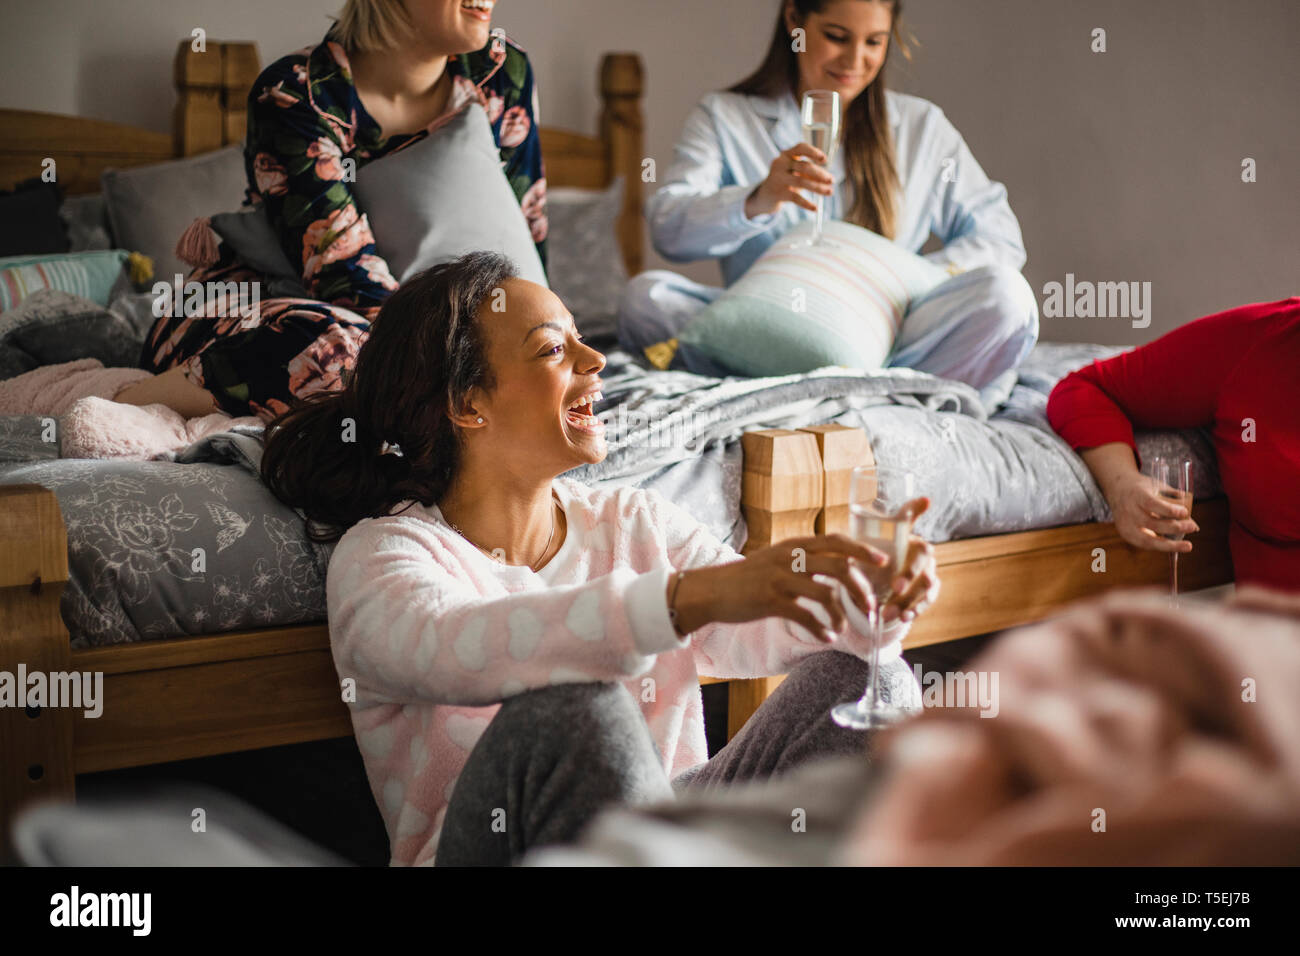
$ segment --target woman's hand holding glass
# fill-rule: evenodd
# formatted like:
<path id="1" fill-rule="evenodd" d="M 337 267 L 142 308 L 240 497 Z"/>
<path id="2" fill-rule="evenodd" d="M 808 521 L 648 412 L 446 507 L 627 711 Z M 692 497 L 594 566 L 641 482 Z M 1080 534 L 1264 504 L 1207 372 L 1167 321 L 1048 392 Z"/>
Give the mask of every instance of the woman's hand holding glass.
<path id="1" fill-rule="evenodd" d="M 902 570 L 891 582 L 887 582 L 891 595 L 882 612 L 882 620 L 886 623 L 896 620 L 909 623 L 931 606 L 938 597 L 940 585 L 934 548 L 930 543 L 915 535 L 910 535 L 908 541 L 908 549 Z M 918 498 L 908 502 L 904 509 L 911 514 L 910 521 L 914 522 L 929 508 L 929 499 Z"/>
<path id="2" fill-rule="evenodd" d="M 848 626 L 846 602 L 868 617 L 875 611 L 875 601 L 866 571 L 886 565 L 885 554 L 841 534 L 788 539 L 770 547 L 755 550 L 742 560 L 685 571 L 675 588 L 670 582 L 669 591 L 679 630 L 685 634 L 711 623 L 741 623 L 777 616 L 802 626 L 820 640 L 831 644 Z"/>
<path id="3" fill-rule="evenodd" d="M 877 607 L 876 590 L 885 591 L 890 582 L 881 580 L 879 573 L 889 562 L 883 552 L 840 533 L 792 539 L 753 552 L 743 560 L 685 571 L 679 584 L 668 586 L 679 630 L 685 634 L 711 623 L 740 623 L 778 616 L 801 626 L 823 642 L 834 643 L 851 628 L 868 633 L 849 618 L 854 609 L 868 621 Z M 908 554 L 901 573 L 895 576 L 893 593 L 881 616 L 884 621 L 910 621 L 935 601 L 940 587 L 933 547 L 914 535 L 909 541 Z M 915 514 L 922 513 L 929 502 L 918 498 Z"/>
<path id="4" fill-rule="evenodd" d="M 1162 495 L 1150 477 L 1143 475 L 1131 448 L 1124 442 L 1113 442 L 1082 450 L 1080 454 L 1107 501 L 1116 531 L 1124 541 L 1138 548 L 1184 554 L 1192 550 L 1192 543 L 1176 537 L 1200 531 L 1184 502 Z"/>
<path id="5" fill-rule="evenodd" d="M 1200 530 L 1186 507 L 1169 498 L 1158 494 L 1151 480 L 1134 469 L 1131 473 L 1115 480 L 1105 490 L 1116 530 L 1125 541 L 1139 548 L 1179 553 L 1192 551 L 1192 543 L 1185 540 L 1174 540 L 1168 536 L 1194 533 Z"/>
<path id="6" fill-rule="evenodd" d="M 777 155 L 771 164 L 768 176 L 751 192 L 745 203 L 745 214 L 748 218 L 776 212 L 783 202 L 791 202 L 815 213 L 818 207 L 804 192 L 809 191 L 827 196 L 833 195 L 834 180 L 826 165 L 828 159 L 825 153 L 807 143 L 799 143 Z"/>

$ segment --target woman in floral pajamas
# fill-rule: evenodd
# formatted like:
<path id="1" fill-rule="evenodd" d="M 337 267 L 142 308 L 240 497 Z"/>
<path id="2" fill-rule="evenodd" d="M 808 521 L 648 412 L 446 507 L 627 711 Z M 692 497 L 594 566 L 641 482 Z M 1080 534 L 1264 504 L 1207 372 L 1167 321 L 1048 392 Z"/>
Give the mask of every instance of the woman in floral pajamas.
<path id="1" fill-rule="evenodd" d="M 301 282 L 311 298 L 262 298 L 258 315 L 244 318 L 213 299 L 201 315 L 168 315 L 159 319 L 146 339 L 140 365 L 158 374 L 117 394 L 116 400 L 136 404 L 160 402 L 190 417 L 218 410 L 268 419 L 287 410 L 295 398 L 339 388 L 345 371 L 351 369 L 379 307 L 398 285 L 376 248 L 367 219 L 356 205 L 343 160 L 352 159 L 357 169 L 422 140 L 470 104 L 478 101 L 488 114 L 507 178 L 521 204 L 542 260 L 546 264 L 545 181 L 536 116 L 537 97 L 532 70 L 524 51 L 490 25 L 491 3 L 463 5 L 461 0 L 350 0 L 321 44 L 281 58 L 264 70 L 250 93 L 245 157 L 249 202 L 263 205 L 289 259 L 301 265 Z M 203 219 L 197 225 L 211 249 L 188 279 L 195 282 L 266 282 L 226 244 L 215 245 Z M 182 242 L 194 249 L 193 231 Z"/>

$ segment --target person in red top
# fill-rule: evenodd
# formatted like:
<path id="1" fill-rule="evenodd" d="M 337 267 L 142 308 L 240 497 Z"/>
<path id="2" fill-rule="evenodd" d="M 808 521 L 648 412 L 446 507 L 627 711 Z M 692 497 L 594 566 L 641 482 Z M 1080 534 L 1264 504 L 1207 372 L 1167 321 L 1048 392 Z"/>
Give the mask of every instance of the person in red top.
<path id="1" fill-rule="evenodd" d="M 1191 551 L 1192 542 L 1164 539 L 1160 534 L 1199 530 L 1186 509 L 1156 495 L 1142 476 L 1132 429 L 1205 427 L 1210 431 L 1230 512 L 1229 540 L 1237 581 L 1300 591 L 1300 296 L 1274 302 L 1248 305 L 1194 320 L 1148 344 L 1075 371 L 1058 382 L 1049 399 L 1047 413 L 1051 426 L 1080 454 L 1109 503 L 1119 535 L 1137 547 L 1167 551 Z"/>

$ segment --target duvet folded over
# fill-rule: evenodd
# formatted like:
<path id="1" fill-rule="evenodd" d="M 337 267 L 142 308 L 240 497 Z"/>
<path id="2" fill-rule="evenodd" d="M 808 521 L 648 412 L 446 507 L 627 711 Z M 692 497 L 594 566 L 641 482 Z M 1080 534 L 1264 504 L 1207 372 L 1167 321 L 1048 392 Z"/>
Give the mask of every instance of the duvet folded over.
<path id="1" fill-rule="evenodd" d="M 1171 610 L 1162 596 L 1123 594 L 1078 607 L 1054 621 L 1007 635 L 970 663 L 968 670 L 998 675 L 998 709 L 990 719 L 973 707 L 936 707 L 884 736 L 879 745 L 891 772 L 844 846 L 841 863 L 876 865 L 1275 865 L 1300 863 L 1300 598 L 1244 589 L 1230 604 Z"/>
<path id="2" fill-rule="evenodd" d="M 0 382 L 0 415 L 57 417 L 57 436 L 63 458 L 150 460 L 165 453 L 178 451 L 211 434 L 222 432 L 240 424 L 262 425 L 257 418 L 234 418 L 221 412 L 189 419 L 162 405 L 133 406 L 112 401 L 117 392 L 153 374 L 137 368 L 106 368 L 97 359 L 82 359 L 70 362 L 44 366 Z M 34 419 L 31 427 L 41 427 Z"/>

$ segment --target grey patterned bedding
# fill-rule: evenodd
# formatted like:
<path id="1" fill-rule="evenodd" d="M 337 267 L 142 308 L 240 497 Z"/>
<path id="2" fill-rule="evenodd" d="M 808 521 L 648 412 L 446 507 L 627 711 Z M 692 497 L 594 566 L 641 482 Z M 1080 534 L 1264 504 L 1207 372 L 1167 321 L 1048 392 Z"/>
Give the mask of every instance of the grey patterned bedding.
<path id="1" fill-rule="evenodd" d="M 866 428 L 879 462 L 913 469 L 935 504 L 917 529 L 932 541 L 1107 519 L 1106 504 L 1080 461 L 1053 433 L 1043 417 L 1047 394 L 1062 374 L 1110 351 L 1098 346 L 1040 345 L 1025 364 L 1010 402 L 989 419 L 969 387 L 903 369 L 872 375 L 835 370 L 784 379 L 716 380 L 680 373 L 647 372 L 618 350 L 609 351 L 601 410 L 611 448 L 607 461 L 570 473 L 587 483 L 630 483 L 655 489 L 687 509 L 735 547 L 746 535 L 739 507 L 741 432 L 757 427 L 792 427 L 831 420 Z M 58 444 L 44 441 L 39 417 L 0 417 L 0 484 L 35 483 L 55 490 L 68 529 L 70 578 L 60 607 L 75 646 L 91 646 L 324 620 L 324 575 L 331 548 L 307 541 L 299 514 L 276 501 L 257 478 L 261 430 L 245 429 L 209 437 L 168 460 L 136 462 L 59 459 Z M 1144 456 L 1160 451 L 1189 451 L 1199 467 L 1198 491 L 1207 497 L 1218 491 L 1212 449 L 1202 433 L 1150 432 L 1139 437 Z"/>

